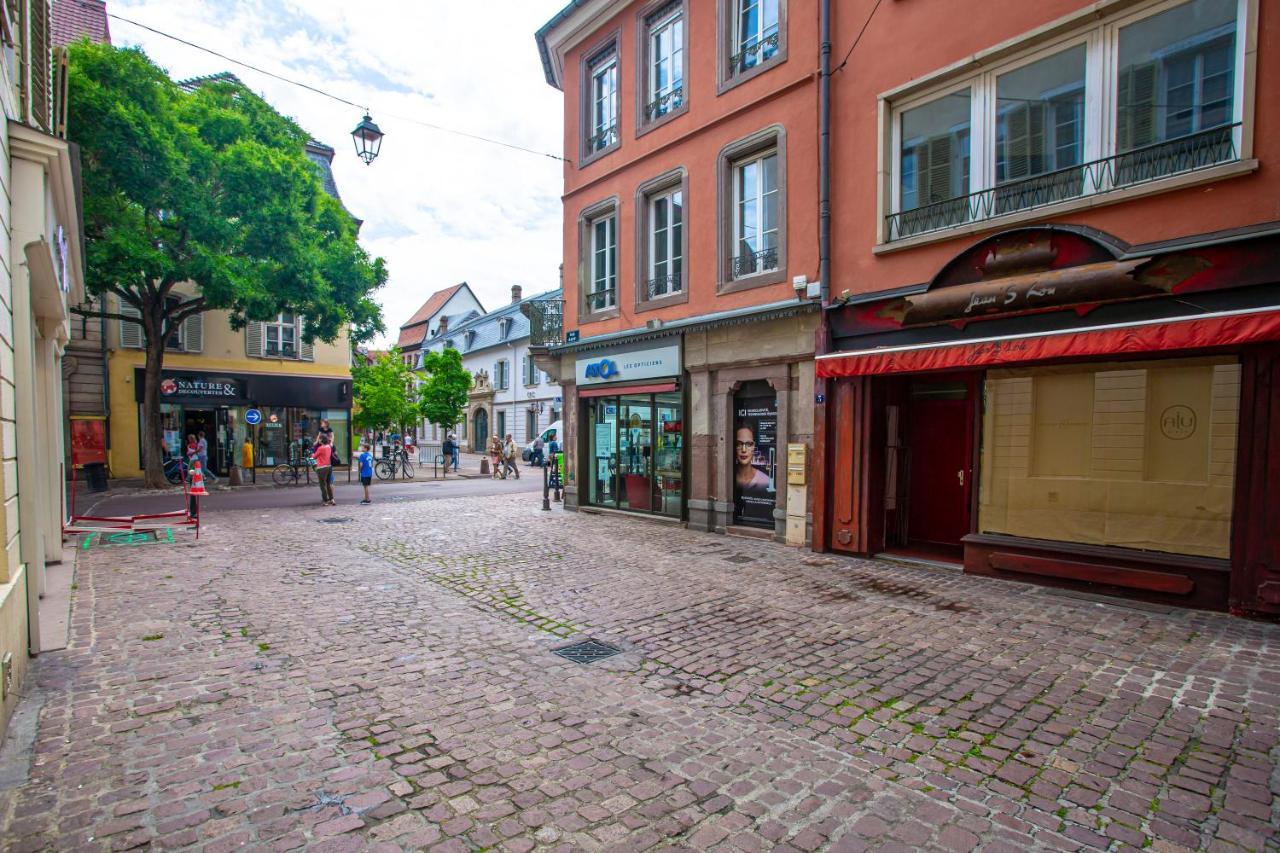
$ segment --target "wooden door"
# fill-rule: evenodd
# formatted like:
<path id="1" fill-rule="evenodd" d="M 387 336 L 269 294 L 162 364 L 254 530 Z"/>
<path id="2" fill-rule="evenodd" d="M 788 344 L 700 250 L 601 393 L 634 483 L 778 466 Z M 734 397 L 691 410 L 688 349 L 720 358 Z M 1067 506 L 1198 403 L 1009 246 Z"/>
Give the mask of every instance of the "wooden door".
<path id="1" fill-rule="evenodd" d="M 967 380 L 912 382 L 907 401 L 907 439 L 909 464 L 907 530 L 908 542 L 959 548 L 961 537 L 970 532 L 970 499 L 972 483 L 974 382 Z"/>

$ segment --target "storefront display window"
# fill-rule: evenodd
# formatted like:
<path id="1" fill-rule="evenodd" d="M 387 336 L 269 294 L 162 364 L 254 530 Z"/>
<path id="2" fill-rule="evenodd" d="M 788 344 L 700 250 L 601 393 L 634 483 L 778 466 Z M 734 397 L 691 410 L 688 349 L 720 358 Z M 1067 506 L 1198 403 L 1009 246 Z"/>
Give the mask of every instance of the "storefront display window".
<path id="1" fill-rule="evenodd" d="M 982 447 L 979 522 L 980 531 L 1057 541 L 1112 546 L 1221 558 L 1229 557 L 1240 390 L 1240 364 L 1231 356 L 1131 363 L 992 370 L 987 373 Z"/>
<path id="2" fill-rule="evenodd" d="M 682 511 L 683 483 L 682 401 L 678 392 L 597 397 L 586 403 L 587 438 L 588 500 L 593 505 L 679 517 Z"/>
<path id="3" fill-rule="evenodd" d="M 259 448 L 256 460 L 258 465 L 271 466 L 290 461 L 289 450 L 290 445 L 286 407 L 269 407 L 262 409 L 263 418 L 260 425 L 258 442 Z"/>

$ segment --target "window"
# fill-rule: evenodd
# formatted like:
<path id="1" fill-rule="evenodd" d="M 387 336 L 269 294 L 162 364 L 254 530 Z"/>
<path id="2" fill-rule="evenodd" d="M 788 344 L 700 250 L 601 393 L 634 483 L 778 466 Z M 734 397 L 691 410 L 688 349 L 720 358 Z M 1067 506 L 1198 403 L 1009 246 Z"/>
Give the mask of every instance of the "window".
<path id="1" fill-rule="evenodd" d="M 780 45 L 781 0 L 734 0 L 733 43 L 734 51 L 729 58 L 730 74 L 740 74 L 768 61 L 778 53 Z"/>
<path id="2" fill-rule="evenodd" d="M 527 355 L 523 357 L 522 366 L 523 383 L 527 386 L 537 385 L 540 380 L 540 373 L 535 364 L 532 356 Z"/>
<path id="3" fill-rule="evenodd" d="M 778 269 L 778 240 L 779 234 L 777 153 L 770 151 L 733 165 L 734 194 L 733 227 L 735 253 L 731 261 L 731 274 L 734 279 Z"/>
<path id="4" fill-rule="evenodd" d="M 617 217 L 613 212 L 590 221 L 588 229 L 590 244 L 587 304 L 587 312 L 599 311 L 616 306 L 617 265 Z"/>
<path id="5" fill-rule="evenodd" d="M 493 387 L 497 390 L 506 390 L 509 386 L 509 363 L 506 359 L 495 362 L 493 373 Z"/>
<path id="6" fill-rule="evenodd" d="M 501 439 L 505 439 L 507 430 L 506 415 L 506 410 L 497 410 L 495 419 L 496 425 L 496 430 L 495 435 Z"/>
<path id="7" fill-rule="evenodd" d="M 531 441 L 537 434 L 537 411 L 532 409 L 527 409 L 525 421 L 525 436 L 526 442 Z"/>
<path id="8" fill-rule="evenodd" d="M 1242 58 L 1237 36 L 1239 10 L 1248 6 L 1235 0 L 1192 0 L 1087 27 L 1049 48 L 1038 45 L 1020 57 L 929 94 L 897 99 L 892 114 L 893 151 L 892 201 L 883 236 L 886 242 L 979 220 L 1104 193 L 1238 159 L 1243 136 L 1239 131 L 1243 111 L 1237 93 Z"/>
<path id="9" fill-rule="evenodd" d="M 474 344 L 476 333 L 474 330 L 469 330 L 464 333 L 464 345 L 467 350 L 470 350 Z"/>
<path id="10" fill-rule="evenodd" d="M 584 159 L 607 149 L 619 141 L 618 119 L 619 115 L 618 68 L 616 44 L 612 44 L 592 57 L 587 66 L 588 78 L 587 121 L 585 125 L 587 132 L 584 148 Z"/>
<path id="11" fill-rule="evenodd" d="M 501 340 L 505 340 L 509 334 L 513 322 L 511 318 L 504 317 L 499 320 L 499 336 Z"/>
<path id="12" fill-rule="evenodd" d="M 686 46 L 683 1 L 666 5 L 647 17 L 643 29 L 644 34 L 642 70 L 644 81 L 642 88 L 644 93 L 641 123 L 652 122 L 677 111 L 685 104 L 684 75 L 684 61 Z"/>
<path id="13" fill-rule="evenodd" d="M 680 292 L 683 287 L 683 190 L 678 188 L 651 197 L 649 201 L 648 217 L 649 227 L 649 251 L 647 285 L 647 295 L 651 300 Z"/>
<path id="14" fill-rule="evenodd" d="M 282 312 L 273 320 L 265 323 L 265 344 L 267 357 L 296 357 L 297 349 L 298 322 L 294 313 Z M 413 356 L 407 356 L 408 360 Z"/>

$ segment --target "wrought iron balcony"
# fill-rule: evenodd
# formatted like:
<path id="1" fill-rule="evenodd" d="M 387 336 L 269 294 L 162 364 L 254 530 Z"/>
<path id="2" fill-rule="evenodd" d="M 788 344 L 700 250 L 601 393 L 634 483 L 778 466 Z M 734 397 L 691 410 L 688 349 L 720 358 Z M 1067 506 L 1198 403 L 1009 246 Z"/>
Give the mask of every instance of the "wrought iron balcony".
<path id="1" fill-rule="evenodd" d="M 1159 180 L 1175 175 L 1200 170 L 1237 159 L 1235 130 L 1240 124 L 1232 124 L 1138 148 L 1105 158 L 1039 175 L 1023 180 L 1005 183 L 977 192 L 933 203 L 886 216 L 886 242 L 1020 211 L 1031 210 L 1087 195 L 1100 195 Z"/>
<path id="2" fill-rule="evenodd" d="M 778 248 L 768 248 L 757 252 L 737 256 L 730 259 L 730 277 L 736 279 L 752 275 L 758 273 L 776 270 L 778 266 Z"/>
<path id="3" fill-rule="evenodd" d="M 662 298 L 679 292 L 682 288 L 682 274 L 674 273 L 663 276 L 658 276 L 647 280 L 647 299 L 653 299 Z"/>
<path id="4" fill-rule="evenodd" d="M 674 88 L 647 104 L 645 108 L 645 115 L 648 120 L 653 120 L 661 117 L 671 111 L 680 107 L 683 102 L 683 85 Z"/>
<path id="5" fill-rule="evenodd" d="M 563 340 L 563 309 L 564 303 L 562 299 L 539 299 L 528 302 L 529 310 L 528 315 L 530 327 L 530 345 L 534 347 L 558 346 Z"/>
<path id="6" fill-rule="evenodd" d="M 608 288 L 591 292 L 586 295 L 586 307 L 589 312 L 599 311 L 616 306 L 616 288 Z"/>
<path id="7" fill-rule="evenodd" d="M 729 66 L 731 73 L 740 73 L 755 67 L 758 63 L 769 59 L 777 51 L 780 41 L 779 33 L 775 32 L 755 43 L 744 47 L 741 51 L 730 56 L 729 61 Z"/>
<path id="8" fill-rule="evenodd" d="M 618 138 L 618 127 L 616 122 L 599 130 L 594 134 L 588 137 L 586 143 L 586 147 L 589 154 L 606 148 L 615 143 Z"/>

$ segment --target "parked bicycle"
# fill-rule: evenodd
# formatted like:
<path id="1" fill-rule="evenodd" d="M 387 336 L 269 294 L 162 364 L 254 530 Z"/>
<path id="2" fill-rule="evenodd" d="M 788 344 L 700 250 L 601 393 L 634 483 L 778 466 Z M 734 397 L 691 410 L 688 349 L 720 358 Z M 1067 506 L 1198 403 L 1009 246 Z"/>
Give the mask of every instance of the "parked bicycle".
<path id="1" fill-rule="evenodd" d="M 273 469 L 273 481 L 278 485 L 296 485 L 305 478 L 306 483 L 310 485 L 310 470 L 313 463 L 309 457 L 301 461 L 282 462 Z"/>
<path id="2" fill-rule="evenodd" d="M 395 479 L 398 473 L 402 474 L 405 479 L 412 479 L 416 473 L 409 454 L 406 450 L 397 448 L 389 457 L 381 459 L 375 465 L 375 473 L 379 479 L 386 480 Z"/>
<path id="3" fill-rule="evenodd" d="M 187 479 L 187 466 L 181 457 L 171 456 L 164 461 L 163 469 L 166 478 L 172 485 L 180 485 Z"/>

